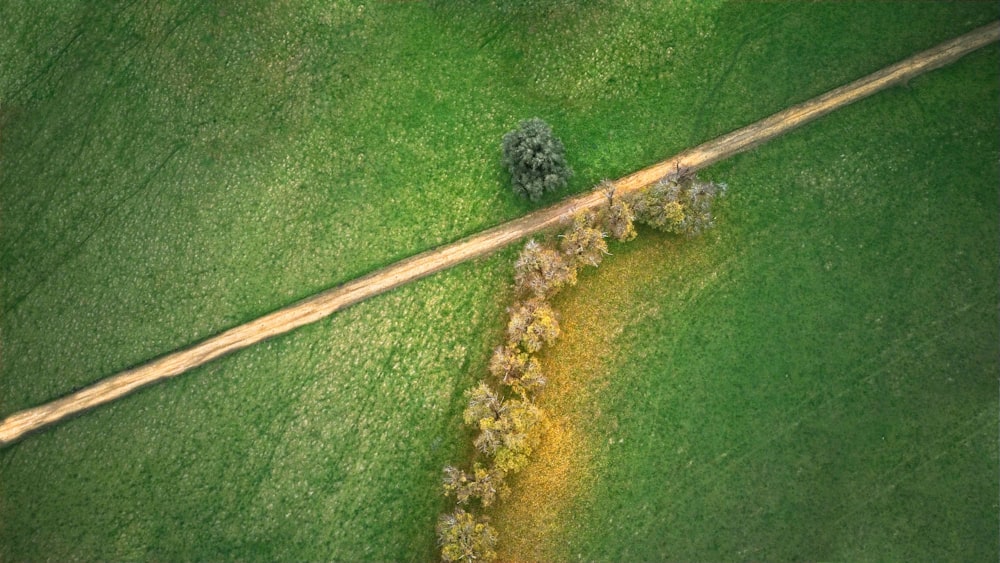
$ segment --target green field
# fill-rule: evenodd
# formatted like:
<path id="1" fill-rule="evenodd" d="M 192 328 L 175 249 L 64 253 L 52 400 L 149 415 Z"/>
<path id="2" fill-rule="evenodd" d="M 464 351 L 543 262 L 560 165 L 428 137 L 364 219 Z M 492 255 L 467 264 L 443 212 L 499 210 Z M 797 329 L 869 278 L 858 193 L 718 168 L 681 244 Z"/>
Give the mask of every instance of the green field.
<path id="1" fill-rule="evenodd" d="M 678 242 L 646 232 L 635 245 L 613 249 L 619 260 L 644 263 L 657 271 L 640 283 L 621 282 L 636 306 L 626 315 L 606 312 L 625 326 L 593 377 L 609 383 L 600 393 L 602 414 L 590 421 L 595 443 L 601 445 L 592 494 L 585 494 L 573 510 L 574 536 L 562 556 L 587 560 L 795 560 L 992 561 L 998 556 L 997 381 L 1000 333 L 998 314 L 998 146 L 1000 83 L 996 48 L 893 92 L 846 109 L 818 124 L 706 171 L 705 176 L 729 180 L 732 190 L 721 204 L 717 230 L 701 240 Z M 571 312 L 582 297 L 570 297 L 565 305 Z M 609 269 L 610 278 L 629 274 Z"/>
<path id="2" fill-rule="evenodd" d="M 576 173 L 567 194 L 624 174 L 997 18 L 994 3 L 686 3 L 461 2 L 368 4 L 319 2 L 214 4 L 11 1 L 0 8 L 0 287 L 0 417 L 42 402 L 404 257 L 525 213 L 531 207 L 510 195 L 499 161 L 499 138 L 521 118 L 539 115 L 563 138 Z M 594 438 L 626 437 L 596 470 L 602 488 L 582 495 L 580 526 L 571 530 L 566 557 L 663 559 L 919 558 L 924 553 L 996 559 L 997 185 L 997 47 L 993 48 L 707 172 L 733 186 L 720 211 L 720 228 L 703 241 L 677 245 L 651 237 L 614 252 L 652 252 L 647 265 L 664 275 L 636 289 L 635 313 L 620 337 L 622 352 L 608 359 L 603 411 L 619 429 L 595 420 Z M 500 333 L 513 253 L 509 251 L 414 284 L 91 413 L 0 451 L 0 560 L 82 559 L 425 560 L 435 557 L 433 523 L 444 504 L 436 489 L 441 465 L 462 459 L 468 437 L 460 427 L 461 393 L 479 376 Z M 664 261 L 657 241 L 680 253 Z"/>

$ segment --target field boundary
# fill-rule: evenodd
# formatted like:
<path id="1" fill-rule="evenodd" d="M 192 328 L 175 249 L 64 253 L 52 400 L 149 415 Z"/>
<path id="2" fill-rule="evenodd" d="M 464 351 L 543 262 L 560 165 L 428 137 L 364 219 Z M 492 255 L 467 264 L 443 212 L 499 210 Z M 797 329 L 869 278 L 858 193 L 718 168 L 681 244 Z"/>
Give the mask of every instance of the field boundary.
<path id="1" fill-rule="evenodd" d="M 184 373 L 220 357 L 319 320 L 359 302 L 472 259 L 489 254 L 526 237 L 565 222 L 581 211 L 594 209 L 609 202 L 606 189 L 595 189 L 452 243 L 416 255 L 206 339 L 198 343 L 102 380 L 57 400 L 10 415 L 0 423 L 0 448 L 13 443 L 26 435 L 105 403 L 118 399 L 149 385 Z M 672 174 L 693 172 L 750 149 L 836 110 L 929 71 L 949 64 L 965 55 L 1000 39 L 1000 20 L 950 40 L 862 78 L 676 155 L 613 182 L 611 187 L 618 193 L 634 192 Z"/>

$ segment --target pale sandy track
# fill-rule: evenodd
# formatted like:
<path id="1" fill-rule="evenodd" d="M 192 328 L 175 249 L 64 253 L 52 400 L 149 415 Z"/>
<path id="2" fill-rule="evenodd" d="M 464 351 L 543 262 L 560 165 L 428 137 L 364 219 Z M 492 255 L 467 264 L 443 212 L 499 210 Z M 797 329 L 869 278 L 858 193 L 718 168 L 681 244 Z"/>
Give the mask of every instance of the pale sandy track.
<path id="1" fill-rule="evenodd" d="M 60 399 L 13 414 L 0 423 L 0 447 L 16 441 L 27 434 L 94 407 L 112 401 L 153 383 L 178 375 L 227 354 L 316 321 L 353 304 L 476 257 L 482 256 L 566 220 L 580 211 L 598 207 L 607 201 L 606 194 L 600 189 L 570 199 L 456 242 L 422 253 L 229 330 L 194 345 L 110 377 Z M 615 191 L 622 194 L 642 188 L 677 170 L 695 171 L 754 147 L 835 110 L 928 71 L 946 65 L 971 52 L 1000 39 L 1000 22 L 994 22 L 851 83 L 679 154 L 614 182 Z"/>

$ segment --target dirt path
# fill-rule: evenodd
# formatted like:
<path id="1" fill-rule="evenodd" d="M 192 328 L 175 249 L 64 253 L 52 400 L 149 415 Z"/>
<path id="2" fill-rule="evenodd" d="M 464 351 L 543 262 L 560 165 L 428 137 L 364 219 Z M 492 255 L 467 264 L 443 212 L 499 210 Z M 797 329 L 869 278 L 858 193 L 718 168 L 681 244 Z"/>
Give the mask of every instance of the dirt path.
<path id="1" fill-rule="evenodd" d="M 607 201 L 605 192 L 598 190 L 575 197 L 464 239 L 417 255 L 234 328 L 189 347 L 105 379 L 61 399 L 13 414 L 0 422 L 0 448 L 30 433 L 99 405 L 112 401 L 153 383 L 178 375 L 227 354 L 316 321 L 348 306 L 463 262 L 495 251 L 509 244 L 569 219 L 579 211 L 596 208 Z M 614 182 L 615 191 L 625 193 L 642 188 L 679 169 L 693 172 L 754 147 L 844 106 L 956 60 L 966 54 L 1000 39 L 1000 22 L 994 22 L 851 83 L 679 154 Z"/>

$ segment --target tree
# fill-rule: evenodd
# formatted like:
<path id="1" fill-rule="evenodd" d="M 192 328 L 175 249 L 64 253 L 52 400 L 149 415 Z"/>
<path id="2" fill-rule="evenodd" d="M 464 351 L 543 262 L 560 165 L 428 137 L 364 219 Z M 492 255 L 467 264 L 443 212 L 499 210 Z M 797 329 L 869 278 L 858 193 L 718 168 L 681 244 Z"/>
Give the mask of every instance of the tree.
<path id="1" fill-rule="evenodd" d="M 494 467 L 486 468 L 476 462 L 471 475 L 452 466 L 446 466 L 444 470 L 443 483 L 446 496 L 455 493 L 458 504 L 466 504 L 471 498 L 479 498 L 483 507 L 490 507 L 498 495 L 506 495 L 509 491 L 504 482 L 505 477 L 504 472 Z"/>
<path id="2" fill-rule="evenodd" d="M 564 254 L 576 265 L 585 265 L 598 266 L 608 251 L 604 233 L 593 227 L 594 217 L 582 214 L 575 217 L 572 225 L 568 231 L 561 236 L 560 247 Z"/>
<path id="3" fill-rule="evenodd" d="M 491 452 L 494 457 L 493 467 L 505 474 L 517 473 L 527 465 L 529 457 L 538 440 L 538 434 L 532 431 L 542 418 L 542 411 L 528 399 L 508 401 L 508 408 L 503 417 L 495 421 L 494 428 L 501 440 L 499 446 Z"/>
<path id="4" fill-rule="evenodd" d="M 714 226 L 714 219 L 712 213 L 712 207 L 715 197 L 725 193 L 727 187 L 726 183 L 703 182 L 693 178 L 684 184 L 681 193 L 681 201 L 685 208 L 685 219 L 681 226 L 681 231 L 688 236 L 695 236 Z"/>
<path id="5" fill-rule="evenodd" d="M 616 240 L 620 242 L 626 242 L 634 239 L 637 235 L 633 224 L 635 217 L 632 209 L 624 199 L 612 194 L 606 216 L 606 226 L 611 236 Z"/>
<path id="6" fill-rule="evenodd" d="M 531 431 L 542 416 L 540 409 L 527 399 L 504 400 L 484 382 L 468 392 L 469 402 L 463 414 L 464 422 L 480 430 L 474 441 L 475 448 L 484 454 L 494 457 L 493 468 L 507 474 L 517 472 L 525 466 L 537 437 L 533 437 Z"/>
<path id="7" fill-rule="evenodd" d="M 519 122 L 518 128 L 505 134 L 502 141 L 503 163 L 510 171 L 514 192 L 533 201 L 539 200 L 544 192 L 556 190 L 565 187 L 572 172 L 565 159 L 565 148 L 561 141 L 552 134 L 551 127 L 538 117 Z"/>
<path id="8" fill-rule="evenodd" d="M 693 236 L 714 225 L 711 209 L 712 203 L 717 194 L 725 193 L 726 185 L 700 181 L 694 176 L 675 177 L 671 176 L 643 191 L 634 198 L 633 207 L 637 219 L 653 227 L 668 232 Z"/>
<path id="9" fill-rule="evenodd" d="M 541 366 L 538 360 L 519 350 L 515 347 L 501 346 L 495 349 L 490 361 L 489 367 L 490 373 L 504 384 L 510 386 L 514 391 L 523 396 L 541 389 L 546 384 L 546 380 L 541 371 Z"/>
<path id="10" fill-rule="evenodd" d="M 680 194 L 681 186 L 675 180 L 671 179 L 656 183 L 651 187 L 640 192 L 634 199 L 633 206 L 637 219 L 654 228 L 667 232 L 678 233 L 685 217 L 683 206 L 680 202 Z"/>
<path id="11" fill-rule="evenodd" d="M 492 455 L 504 443 L 503 434 L 505 424 L 499 423 L 508 415 L 509 407 L 487 383 L 481 382 L 478 386 L 468 391 L 469 403 L 463 414 L 463 419 L 465 423 L 478 429 L 480 433 L 474 440 L 475 447 L 483 453 Z"/>
<path id="12" fill-rule="evenodd" d="M 544 246 L 532 239 L 526 243 L 515 263 L 515 288 L 520 293 L 543 298 L 556 294 L 562 287 L 574 285 L 577 281 L 576 270 L 559 252 Z"/>
<path id="13" fill-rule="evenodd" d="M 469 478 L 467 473 L 453 466 L 449 465 L 442 470 L 444 474 L 442 479 L 445 496 L 455 493 L 468 482 Z M 459 496 L 458 502 L 461 504 L 466 501 Z"/>
<path id="14" fill-rule="evenodd" d="M 477 517 L 461 508 L 456 508 L 454 513 L 441 515 L 436 529 L 439 543 L 442 550 L 442 559 L 447 562 L 462 562 L 466 563 L 490 561 L 494 560 L 496 556 L 495 549 L 497 539 L 495 531 L 485 520 Z"/>
<path id="15" fill-rule="evenodd" d="M 508 345 L 512 347 L 518 345 L 525 351 L 529 353 L 538 352 L 544 345 L 553 343 L 560 333 L 559 325 L 556 317 L 556 313 L 548 303 L 538 298 L 535 298 L 516 304 L 509 309 L 510 315 L 507 332 Z"/>
<path id="16" fill-rule="evenodd" d="M 463 414 L 463 419 L 467 425 L 477 425 L 480 420 L 488 418 L 499 418 L 505 413 L 505 406 L 503 401 L 495 391 L 485 382 L 481 382 L 478 386 L 467 391 L 468 405 Z"/>

